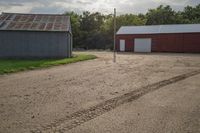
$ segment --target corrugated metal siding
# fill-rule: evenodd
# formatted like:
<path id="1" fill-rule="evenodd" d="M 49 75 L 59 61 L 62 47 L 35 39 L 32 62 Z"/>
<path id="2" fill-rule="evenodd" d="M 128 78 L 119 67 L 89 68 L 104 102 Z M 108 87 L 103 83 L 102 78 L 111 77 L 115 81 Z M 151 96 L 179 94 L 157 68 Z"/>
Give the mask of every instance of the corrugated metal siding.
<path id="1" fill-rule="evenodd" d="M 183 48 L 185 52 L 190 52 L 191 51 L 196 52 L 200 52 L 200 34 L 186 34 L 188 35 L 184 35 Z"/>
<path id="2" fill-rule="evenodd" d="M 117 39 L 116 43 L 117 47 L 116 47 L 119 52 L 119 41 L 120 39 L 124 39 L 126 42 L 126 47 L 125 51 L 134 51 L 134 39 L 137 38 L 151 38 L 152 40 L 152 52 L 187 52 L 196 53 L 196 52 L 200 53 L 200 33 L 193 33 L 189 34 L 153 34 L 135 35 L 117 35 Z"/>
<path id="3" fill-rule="evenodd" d="M 70 57 L 71 55 L 71 50 L 70 48 L 71 44 L 69 44 L 68 37 L 66 32 L 28 32 L 8 31 L 0 31 L 0 57 L 5 57 L 24 58 L 57 58 Z"/>

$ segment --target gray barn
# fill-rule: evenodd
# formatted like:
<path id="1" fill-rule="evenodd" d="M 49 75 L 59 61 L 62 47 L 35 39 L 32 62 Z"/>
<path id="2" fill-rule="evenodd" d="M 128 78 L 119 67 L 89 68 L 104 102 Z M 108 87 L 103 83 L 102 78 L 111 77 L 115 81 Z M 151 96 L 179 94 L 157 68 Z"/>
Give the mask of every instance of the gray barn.
<path id="1" fill-rule="evenodd" d="M 26 14 L 6 13 L 2 13 L 0 16 L 0 58 L 57 58 L 72 57 L 72 36 L 70 20 L 69 16 L 61 15 L 39 14 Z"/>

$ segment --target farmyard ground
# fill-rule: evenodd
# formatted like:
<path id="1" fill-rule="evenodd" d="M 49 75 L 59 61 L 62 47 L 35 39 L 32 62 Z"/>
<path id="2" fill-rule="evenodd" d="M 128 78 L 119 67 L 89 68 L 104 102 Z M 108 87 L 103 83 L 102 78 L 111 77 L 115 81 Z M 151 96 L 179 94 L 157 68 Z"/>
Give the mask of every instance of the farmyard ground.
<path id="1" fill-rule="evenodd" d="M 100 133 L 104 132 L 115 133 L 130 133 L 134 132 L 139 133 L 171 132 L 182 133 L 199 131 L 200 97 L 199 83 L 200 77 L 198 70 L 200 69 L 200 54 L 183 54 L 161 53 L 144 54 L 122 53 L 117 54 L 117 63 L 113 64 L 112 60 L 113 54 L 109 52 L 83 52 L 86 54 L 92 54 L 97 55 L 98 59 L 50 68 L 0 76 L 0 132 L 14 132 L 18 133 L 35 132 L 39 131 L 44 132 L 54 132 L 93 133 L 95 132 Z M 154 91 L 150 91 L 151 87 L 156 87 Z M 167 85 L 162 86 L 163 83 Z"/>

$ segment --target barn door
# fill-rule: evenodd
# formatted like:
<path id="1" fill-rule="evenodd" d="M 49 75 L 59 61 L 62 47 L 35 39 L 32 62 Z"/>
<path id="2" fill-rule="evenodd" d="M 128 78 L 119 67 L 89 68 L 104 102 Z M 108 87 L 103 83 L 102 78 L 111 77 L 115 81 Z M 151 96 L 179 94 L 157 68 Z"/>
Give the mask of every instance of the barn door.
<path id="1" fill-rule="evenodd" d="M 134 52 L 151 52 L 151 38 L 136 38 L 134 41 Z"/>
<path id="2" fill-rule="evenodd" d="M 125 51 L 125 40 L 120 40 L 120 51 Z"/>

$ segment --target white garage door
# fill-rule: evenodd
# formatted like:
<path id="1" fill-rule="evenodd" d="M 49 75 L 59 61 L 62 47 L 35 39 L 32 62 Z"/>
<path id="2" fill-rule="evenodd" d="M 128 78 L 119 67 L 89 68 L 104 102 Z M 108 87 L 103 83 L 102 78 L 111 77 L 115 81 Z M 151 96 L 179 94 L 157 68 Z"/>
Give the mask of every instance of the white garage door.
<path id="1" fill-rule="evenodd" d="M 120 51 L 125 51 L 125 40 L 120 40 Z"/>
<path id="2" fill-rule="evenodd" d="M 151 38 L 138 38 L 134 40 L 134 52 L 151 52 Z"/>

